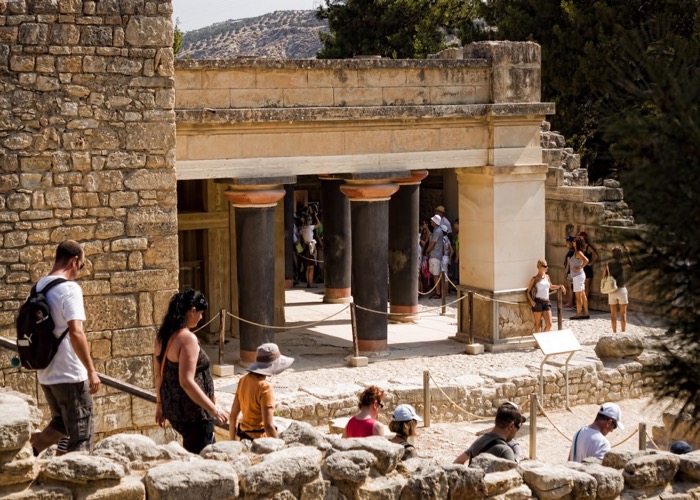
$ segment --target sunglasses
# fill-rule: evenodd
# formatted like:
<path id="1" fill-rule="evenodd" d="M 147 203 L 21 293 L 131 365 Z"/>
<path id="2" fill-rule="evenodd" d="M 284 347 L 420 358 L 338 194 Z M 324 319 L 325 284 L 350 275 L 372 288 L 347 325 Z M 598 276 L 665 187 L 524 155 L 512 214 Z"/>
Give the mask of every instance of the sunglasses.
<path id="1" fill-rule="evenodd" d="M 541 267 L 546 268 L 548 268 L 548 265 L 547 264 L 543 264 L 542 266 L 541 264 Z"/>
<path id="2" fill-rule="evenodd" d="M 384 406 L 384 404 L 380 401 L 374 401 L 380 406 L 378 407 L 383 408 Z"/>
<path id="3" fill-rule="evenodd" d="M 85 262 L 79 260 L 81 258 L 77 257 L 75 258 L 78 258 L 78 265 L 79 270 L 82 270 L 84 268 L 85 264 Z"/>

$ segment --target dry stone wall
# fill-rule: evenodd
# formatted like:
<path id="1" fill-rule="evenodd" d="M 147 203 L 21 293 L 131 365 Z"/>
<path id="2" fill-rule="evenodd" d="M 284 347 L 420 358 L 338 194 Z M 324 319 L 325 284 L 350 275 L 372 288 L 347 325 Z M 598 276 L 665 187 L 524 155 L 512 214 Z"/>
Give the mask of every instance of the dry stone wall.
<path id="1" fill-rule="evenodd" d="M 98 371 L 147 388 L 152 386 L 151 350 L 155 329 L 178 282 L 176 187 L 174 164 L 175 143 L 173 30 L 171 0 L 0 0 L 0 335 L 12 338 L 15 313 L 34 283 L 51 268 L 56 244 L 68 238 L 80 241 L 86 253 L 86 266 L 78 280 L 84 291 L 87 316 L 86 329 Z M 103 387 L 96 400 L 98 436 L 108 434 L 116 429 L 147 428 L 152 425 L 153 408 L 146 404 L 133 402 L 129 396 Z M 43 399 L 34 377 L 11 366 L 11 353 L 0 348 L 0 384 Z"/>

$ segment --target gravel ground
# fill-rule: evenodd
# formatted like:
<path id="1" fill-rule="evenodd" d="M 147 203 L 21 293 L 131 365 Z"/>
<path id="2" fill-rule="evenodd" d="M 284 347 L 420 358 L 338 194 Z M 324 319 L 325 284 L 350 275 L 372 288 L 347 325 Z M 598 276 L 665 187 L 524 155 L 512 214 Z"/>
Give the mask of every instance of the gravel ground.
<path id="1" fill-rule="evenodd" d="M 348 358 L 352 352 L 352 345 L 346 334 L 349 312 L 343 311 L 321 327 L 276 335 L 276 340 L 284 354 L 295 356 L 296 361 L 292 368 L 270 380 L 280 395 L 302 388 L 327 393 L 346 393 L 351 386 L 385 382 L 422 383 L 422 371 L 429 370 L 434 380 L 440 384 L 465 375 L 509 370 L 515 367 L 530 367 L 532 371 L 538 369 L 543 357 L 538 348 L 471 356 L 463 353 L 464 345 L 446 338 L 456 331 L 456 309 L 448 306 L 446 315 L 439 315 L 439 301 L 422 299 L 420 303 L 421 319 L 418 325 L 389 325 L 391 356 L 371 359 L 368 367 L 356 368 L 348 367 Z M 571 436 L 580 427 L 591 423 L 597 410 L 597 405 L 572 406 L 572 413 L 564 409 L 548 411 L 551 422 L 540 415 L 537 425 L 536 455 L 539 460 L 551 463 L 565 461 Z M 465 449 L 481 431 L 492 427 L 493 421 L 433 424 L 429 428 L 421 427 L 416 442 L 420 455 L 450 461 Z M 591 319 L 577 321 L 565 320 L 563 327 L 571 329 L 583 348 L 575 354 L 572 361 L 598 360 L 593 350 L 600 336 L 612 334 L 608 313 L 591 311 Z M 620 401 L 627 430 L 608 436 L 613 445 L 635 432 L 640 422 L 645 422 L 650 435 L 652 426 L 660 424 L 663 406 L 648 399 Z M 298 321 L 311 322 L 341 310 L 344 306 L 317 303 L 322 290 L 313 290 Z M 664 333 L 655 317 L 629 313 L 627 332 L 656 336 Z M 222 395 L 222 406 L 231 397 L 230 389 L 244 372 L 238 365 L 234 376 L 215 380 L 216 387 L 230 393 Z M 425 331 L 426 342 L 391 343 L 391 338 L 398 338 L 409 329 L 412 333 Z M 529 423 L 521 429 L 519 437 L 524 456 L 529 454 Z M 638 450 L 639 438 L 635 435 L 619 446 L 621 450 Z M 226 357 L 233 362 L 237 355 L 232 347 Z M 574 315 L 574 311 L 566 310 L 563 315 L 568 318 Z M 295 296 L 299 297 L 299 290 L 294 290 Z M 655 446 L 649 440 L 648 447 Z"/>

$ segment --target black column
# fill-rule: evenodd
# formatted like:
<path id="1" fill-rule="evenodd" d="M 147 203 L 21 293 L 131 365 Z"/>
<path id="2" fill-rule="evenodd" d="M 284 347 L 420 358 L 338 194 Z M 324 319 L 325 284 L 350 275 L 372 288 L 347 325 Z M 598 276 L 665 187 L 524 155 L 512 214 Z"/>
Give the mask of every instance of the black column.
<path id="1" fill-rule="evenodd" d="M 387 321 L 388 279 L 388 232 L 389 200 L 392 194 L 396 192 L 398 186 L 385 180 L 363 181 L 352 180 L 341 187 L 341 191 L 349 197 L 351 210 L 352 246 L 352 290 L 353 300 L 356 305 L 356 318 L 358 342 L 358 348 L 361 353 L 368 354 L 388 351 Z"/>
<path id="2" fill-rule="evenodd" d="M 351 301 L 351 244 L 350 203 L 348 199 L 340 190 L 343 180 L 328 178 L 321 178 L 321 202 L 323 210 L 324 252 L 324 279 L 325 285 L 324 302 L 331 303 L 343 303 Z"/>
<path id="3" fill-rule="evenodd" d="M 295 207 L 294 202 L 295 191 L 293 185 L 285 185 L 284 208 L 284 234 L 285 242 L 284 246 L 285 268 L 285 288 L 292 288 L 294 277 L 294 245 L 293 236 L 294 214 Z"/>
<path id="4" fill-rule="evenodd" d="M 244 208 L 236 207 L 235 213 L 237 237 L 236 241 L 239 295 L 239 313 L 242 318 L 261 325 L 275 325 L 274 299 L 274 208 Z M 240 342 L 241 358 L 243 359 L 243 351 L 255 353 L 259 345 L 268 342 L 274 342 L 274 335 L 271 329 L 253 325 L 242 321 L 240 325 Z"/>
<path id="5" fill-rule="evenodd" d="M 415 320 L 418 310 L 418 260 L 420 256 L 418 248 L 419 200 L 420 181 L 428 175 L 426 170 L 412 172 L 410 177 L 393 180 L 400 186 L 398 191 L 393 195 L 389 203 L 389 225 L 388 229 L 389 239 L 389 290 L 390 320 L 409 322 Z"/>

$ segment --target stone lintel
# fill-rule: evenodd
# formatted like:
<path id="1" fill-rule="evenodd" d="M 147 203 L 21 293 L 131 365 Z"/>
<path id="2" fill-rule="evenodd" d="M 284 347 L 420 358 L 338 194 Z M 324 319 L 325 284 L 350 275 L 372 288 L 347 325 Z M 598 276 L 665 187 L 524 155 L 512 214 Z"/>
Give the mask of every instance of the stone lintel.
<path id="1" fill-rule="evenodd" d="M 389 171 L 367 172 L 345 173 L 336 175 L 336 178 L 345 180 L 350 182 L 357 181 L 359 182 L 366 181 L 373 183 L 376 181 L 386 181 L 404 178 L 411 175 L 410 171 L 403 170 L 401 171 Z"/>
<path id="2" fill-rule="evenodd" d="M 233 186 L 252 186 L 275 185 L 289 185 L 296 184 L 297 180 L 296 176 L 293 175 L 289 176 L 263 177 L 228 178 L 222 178 L 214 179 L 214 183 L 221 183 Z"/>
<path id="3" fill-rule="evenodd" d="M 482 118 L 486 116 L 504 117 L 513 116 L 543 116 L 553 114 L 556 106 L 552 103 L 531 103 L 435 105 L 377 106 L 351 107 L 321 107 L 257 108 L 223 109 L 208 110 L 204 109 L 176 109 L 176 121 L 178 125 L 189 124 L 200 125 L 217 124 L 232 128 L 248 123 L 304 122 L 347 120 L 354 122 L 362 121 L 391 120 L 455 118 Z"/>
<path id="4" fill-rule="evenodd" d="M 524 175 L 537 174 L 546 175 L 548 168 L 548 164 L 535 164 L 531 165 L 501 166 L 485 166 L 465 168 L 456 169 L 457 175 L 485 175 L 493 177 L 502 176 Z"/>
<path id="5" fill-rule="evenodd" d="M 290 70 L 331 70 L 354 69 L 443 69 L 488 68 L 491 64 L 484 58 L 475 57 L 456 60 L 438 59 L 401 59 L 379 58 L 331 59 L 283 59 L 244 57 L 238 57 L 233 59 L 223 60 L 177 60 L 174 67 L 179 70 L 208 70 L 213 69 L 222 70 L 226 69 L 249 70 L 259 69 L 264 70 L 275 70 L 279 69 Z"/>

